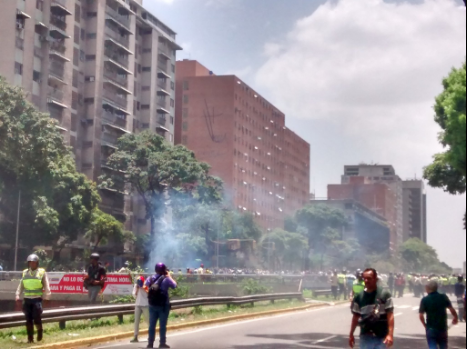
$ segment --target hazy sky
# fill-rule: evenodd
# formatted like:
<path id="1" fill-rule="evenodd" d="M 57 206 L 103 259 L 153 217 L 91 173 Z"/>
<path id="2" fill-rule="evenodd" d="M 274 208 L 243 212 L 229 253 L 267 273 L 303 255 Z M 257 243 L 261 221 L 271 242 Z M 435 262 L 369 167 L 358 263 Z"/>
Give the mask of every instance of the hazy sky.
<path id="1" fill-rule="evenodd" d="M 437 142 L 437 134 L 440 130 L 433 120 L 434 97 L 442 91 L 441 80 L 453 66 L 460 66 L 466 57 L 466 11 L 462 0 L 232 0 L 144 0 L 144 4 L 159 18 L 178 32 L 178 42 L 185 48 L 177 57 L 196 59 L 219 75 L 235 73 L 287 114 L 287 125 L 312 145 L 312 187 L 320 198 L 327 195 L 327 184 L 339 183 L 345 164 L 370 163 L 393 164 L 401 177 L 405 179 L 422 176 L 423 167 L 430 163 L 432 155 L 442 149 Z M 429 241 L 439 252 L 441 259 L 456 267 L 461 267 L 466 258 L 466 235 L 463 229 L 462 218 L 466 208 L 466 198 L 449 196 L 441 191 L 428 188 L 429 212 Z"/>

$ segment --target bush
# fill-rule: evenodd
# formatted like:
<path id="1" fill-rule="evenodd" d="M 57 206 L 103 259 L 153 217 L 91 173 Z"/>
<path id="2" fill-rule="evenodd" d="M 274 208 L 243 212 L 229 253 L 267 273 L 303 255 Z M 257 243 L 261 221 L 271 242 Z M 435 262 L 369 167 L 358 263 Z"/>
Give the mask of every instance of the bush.
<path id="1" fill-rule="evenodd" d="M 242 283 L 243 293 L 246 295 L 252 295 L 267 294 L 272 292 L 272 288 L 266 286 L 261 284 L 259 281 L 252 279 L 247 279 Z"/>

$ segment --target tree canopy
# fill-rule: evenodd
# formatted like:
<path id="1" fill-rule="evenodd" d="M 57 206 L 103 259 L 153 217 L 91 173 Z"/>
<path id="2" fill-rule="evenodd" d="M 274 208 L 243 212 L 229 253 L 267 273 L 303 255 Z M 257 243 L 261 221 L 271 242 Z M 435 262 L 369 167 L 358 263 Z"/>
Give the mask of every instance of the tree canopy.
<path id="1" fill-rule="evenodd" d="M 37 245 L 52 245 L 59 249 L 65 244 L 75 240 L 85 229 L 92 219 L 92 213 L 99 203 L 100 199 L 96 186 L 83 175 L 77 172 L 71 149 L 65 146 L 56 122 L 47 114 L 38 112 L 26 99 L 21 89 L 9 86 L 4 80 L 0 78 L 0 212 L 3 217 L 0 237 L 10 243 L 15 230 L 18 199 L 21 190 L 21 201 L 20 240 L 22 245 L 31 248 Z"/>
<path id="2" fill-rule="evenodd" d="M 408 272 L 417 272 L 440 273 L 452 273 L 452 269 L 446 267 L 446 265 L 440 262 L 438 255 L 435 249 L 416 238 L 412 238 L 404 243 L 401 248 L 400 253 L 402 258 L 403 268 Z"/>
<path id="3" fill-rule="evenodd" d="M 440 143 L 446 148 L 445 152 L 434 155 L 434 159 L 433 163 L 425 168 L 424 177 L 428 180 L 430 185 L 434 187 L 441 188 L 452 194 L 462 194 L 466 192 L 466 154 L 467 150 L 466 135 L 467 131 L 466 124 L 466 63 L 459 69 L 453 69 L 448 77 L 443 80 L 444 91 L 436 98 L 435 111 L 435 121 L 438 123 L 442 130 L 439 136 Z"/>

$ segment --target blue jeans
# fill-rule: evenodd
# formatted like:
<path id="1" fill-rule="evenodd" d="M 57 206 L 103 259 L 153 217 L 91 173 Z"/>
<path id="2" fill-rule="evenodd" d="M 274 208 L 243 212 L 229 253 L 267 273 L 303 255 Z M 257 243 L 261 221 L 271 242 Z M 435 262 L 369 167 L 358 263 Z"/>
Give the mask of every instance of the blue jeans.
<path id="1" fill-rule="evenodd" d="M 385 349 L 387 348 L 385 344 L 384 345 L 385 338 L 382 338 L 370 336 L 361 336 L 360 341 L 360 349 Z"/>
<path id="2" fill-rule="evenodd" d="M 167 335 L 167 325 L 170 312 L 170 304 L 162 307 L 158 306 L 150 306 L 149 309 L 150 320 L 149 323 L 149 334 L 148 341 L 150 344 L 154 344 L 156 336 L 156 331 L 157 323 L 160 322 L 160 344 L 166 344 L 167 340 L 166 333 Z"/>
<path id="3" fill-rule="evenodd" d="M 446 331 L 439 331 L 431 329 L 427 329 L 427 338 L 429 349 L 447 349 L 448 347 L 448 332 Z"/>

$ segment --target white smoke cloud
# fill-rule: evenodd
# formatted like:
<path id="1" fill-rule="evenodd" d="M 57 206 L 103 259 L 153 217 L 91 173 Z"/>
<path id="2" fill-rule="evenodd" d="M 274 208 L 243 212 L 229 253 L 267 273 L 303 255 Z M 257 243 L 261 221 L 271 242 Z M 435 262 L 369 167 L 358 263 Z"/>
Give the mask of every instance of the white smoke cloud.
<path id="1" fill-rule="evenodd" d="M 439 130 L 432 119 L 434 98 L 441 90 L 441 80 L 453 66 L 460 66 L 466 55 L 466 19 L 465 8 L 452 0 L 428 0 L 419 4 L 405 2 L 397 4 L 376 0 L 341 0 L 329 2 L 321 6 L 310 16 L 299 21 L 283 42 L 270 42 L 265 45 L 264 54 L 267 60 L 256 75 L 256 82 L 289 117 L 332 122 L 344 130 L 345 134 L 355 140 L 363 138 L 374 159 L 384 155 L 383 161 L 393 161 L 402 173 L 413 174 L 414 160 L 419 170 L 430 161 L 431 155 L 440 149 L 435 136 Z M 409 148 L 412 155 L 406 155 Z"/>

